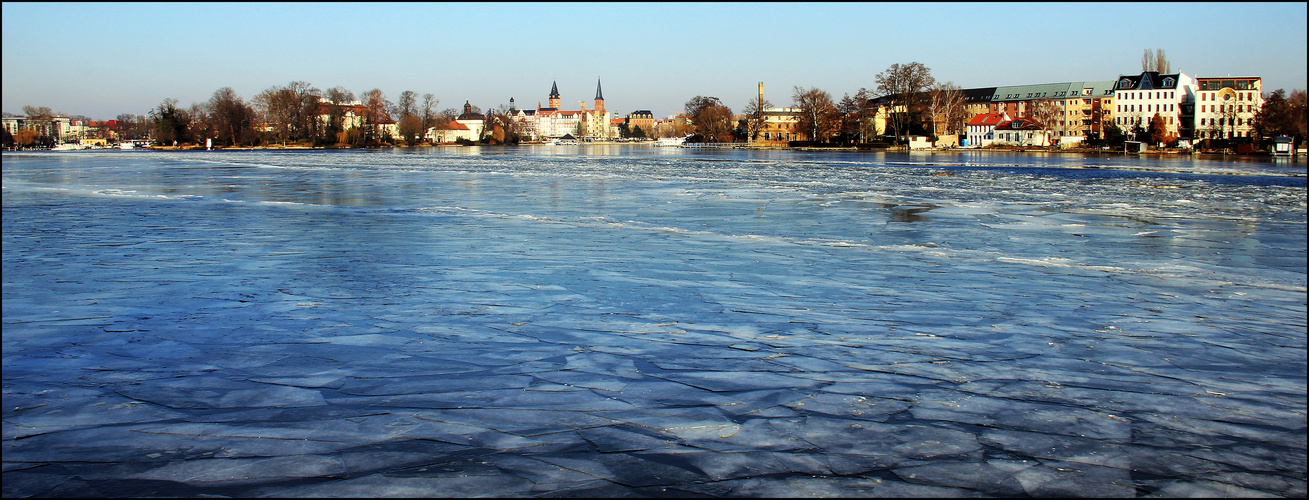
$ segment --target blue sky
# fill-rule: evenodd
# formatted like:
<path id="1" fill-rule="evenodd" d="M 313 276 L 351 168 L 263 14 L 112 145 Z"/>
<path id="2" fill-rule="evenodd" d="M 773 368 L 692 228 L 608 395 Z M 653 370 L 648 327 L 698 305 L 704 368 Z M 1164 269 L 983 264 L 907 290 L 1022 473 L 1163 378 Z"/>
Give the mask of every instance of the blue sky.
<path id="1" fill-rule="evenodd" d="M 442 108 L 462 106 L 466 99 L 484 109 L 506 104 L 511 96 L 523 108 L 546 100 L 552 81 L 557 81 L 565 109 L 577 109 L 579 100 L 591 105 L 598 77 L 602 81 L 607 110 L 621 114 L 647 108 L 660 117 L 676 112 L 695 95 L 716 96 L 737 112 L 754 96 L 757 82 L 764 81 L 766 98 L 776 105 L 790 105 L 793 86 L 818 87 L 837 98 L 875 85 L 875 76 L 893 63 L 922 62 L 937 79 L 969 87 L 1103 80 L 1139 71 L 1143 49 L 1163 48 L 1174 68 L 1194 76 L 1262 76 L 1266 89 L 1306 89 L 1306 3 L 604 3 L 327 3 L 260 4 L 256 3 L 3 3 L 3 8 L 3 111 L 19 113 L 24 105 L 47 106 L 62 112 L 109 120 L 120 113 L 142 114 L 170 96 L 184 106 L 208 100 L 215 90 L 228 85 L 247 100 L 269 87 L 301 79 L 322 90 L 340 85 L 356 93 L 378 87 L 393 101 L 403 90 L 436 94 Z"/>

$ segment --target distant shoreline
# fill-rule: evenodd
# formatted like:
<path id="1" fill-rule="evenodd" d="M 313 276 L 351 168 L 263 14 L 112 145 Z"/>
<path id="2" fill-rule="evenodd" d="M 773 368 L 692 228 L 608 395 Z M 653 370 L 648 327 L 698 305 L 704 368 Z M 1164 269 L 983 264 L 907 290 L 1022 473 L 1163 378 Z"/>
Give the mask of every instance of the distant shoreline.
<path id="1" fill-rule="evenodd" d="M 1030 148 L 949 148 L 939 149 L 929 148 L 910 150 L 903 147 L 874 148 L 850 146 L 844 147 L 800 146 L 796 147 L 774 146 L 762 147 L 742 145 L 738 147 L 720 149 L 763 150 L 810 152 L 884 152 L 941 154 L 946 153 L 1045 153 L 1132 156 L 1149 156 L 1239 157 L 1245 158 L 1272 157 L 1268 152 L 1238 153 L 1172 149 L 1150 150 L 1139 152 L 1127 152 L 1120 149 L 1107 149 L 1076 148 L 1060 149 Z M 514 145 L 466 145 L 450 143 L 443 144 L 416 146 L 382 146 L 374 148 L 346 147 L 319 147 L 300 145 L 277 145 L 234 147 L 216 147 L 208 150 L 201 146 L 166 146 L 146 147 L 123 150 L 115 148 L 102 148 L 67 150 L 60 150 L 56 152 L 115 151 L 197 151 L 332 151 L 433 148 L 448 148 L 478 147 L 497 148 L 508 146 L 555 146 L 550 143 L 522 143 Z M 591 142 L 577 145 L 585 146 L 592 145 L 601 146 L 624 145 L 658 147 L 654 142 Z M 43 149 L 5 149 L 4 152 L 48 152 L 57 150 Z M 1291 159 L 1303 158 L 1303 155 L 1293 155 Z"/>

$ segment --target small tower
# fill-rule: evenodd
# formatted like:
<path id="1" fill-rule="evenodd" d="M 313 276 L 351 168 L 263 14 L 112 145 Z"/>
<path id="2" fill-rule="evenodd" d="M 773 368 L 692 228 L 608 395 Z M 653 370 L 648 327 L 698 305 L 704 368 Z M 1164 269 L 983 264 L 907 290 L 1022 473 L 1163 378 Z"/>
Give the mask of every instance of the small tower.
<path id="1" fill-rule="evenodd" d="M 510 114 L 516 114 L 516 106 L 515 101 L 513 97 L 512 96 L 509 100 L 509 108 Z"/>
<path id="2" fill-rule="evenodd" d="M 597 83 L 597 92 L 594 100 L 594 104 L 595 112 L 602 114 L 605 112 L 604 107 L 604 99 L 602 95 L 601 87 L 599 78 L 598 76 Z"/>
<path id="3" fill-rule="evenodd" d="M 549 95 L 549 104 L 550 108 L 556 109 L 560 109 L 560 97 L 559 93 L 557 89 L 557 82 L 552 82 L 552 87 L 551 91 Z"/>

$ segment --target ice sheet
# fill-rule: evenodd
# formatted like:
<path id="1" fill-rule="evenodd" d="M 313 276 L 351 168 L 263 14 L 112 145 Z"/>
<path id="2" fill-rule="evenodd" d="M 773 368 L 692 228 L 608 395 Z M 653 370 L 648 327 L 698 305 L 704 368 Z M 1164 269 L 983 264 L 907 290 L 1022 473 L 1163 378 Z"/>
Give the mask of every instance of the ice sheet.
<path id="1" fill-rule="evenodd" d="M 421 496 L 654 495 L 785 496 L 1305 496 L 1306 200 L 1304 163 L 997 153 L 922 154 L 684 151 L 677 148 L 587 146 L 328 152 L 150 152 L 4 153 L 3 174 L 3 485 L 5 496 Z"/>

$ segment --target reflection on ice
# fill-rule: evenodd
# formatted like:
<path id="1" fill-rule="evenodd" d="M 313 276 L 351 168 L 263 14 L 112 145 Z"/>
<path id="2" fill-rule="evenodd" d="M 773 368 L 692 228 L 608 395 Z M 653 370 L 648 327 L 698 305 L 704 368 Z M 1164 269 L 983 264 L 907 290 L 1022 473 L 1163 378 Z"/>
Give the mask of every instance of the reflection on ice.
<path id="1" fill-rule="evenodd" d="M 539 496 L 702 495 L 737 496 L 1305 496 L 1305 211 L 1303 170 L 1251 163 L 1044 156 L 816 154 L 558 147 L 482 155 L 477 148 L 379 153 L 333 152 L 5 154 L 4 175 L 4 491 L 7 496 Z"/>

